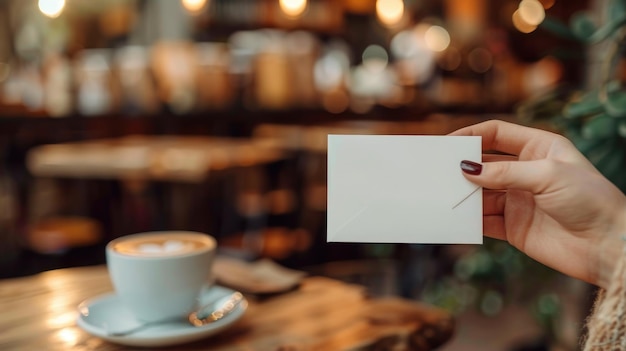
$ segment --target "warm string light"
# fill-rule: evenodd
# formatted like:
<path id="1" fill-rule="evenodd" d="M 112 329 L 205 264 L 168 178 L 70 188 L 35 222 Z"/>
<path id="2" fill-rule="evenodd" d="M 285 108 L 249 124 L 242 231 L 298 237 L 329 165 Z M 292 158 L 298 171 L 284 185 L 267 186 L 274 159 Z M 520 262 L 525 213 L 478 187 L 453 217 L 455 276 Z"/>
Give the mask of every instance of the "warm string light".
<path id="1" fill-rule="evenodd" d="M 307 0 L 279 0 L 279 5 L 281 9 L 287 16 L 292 17 L 297 17 L 303 14 L 306 9 L 307 5 Z"/>
<path id="2" fill-rule="evenodd" d="M 454 70 L 459 68 L 462 58 L 459 50 L 451 46 L 451 40 L 450 33 L 442 26 L 430 24 L 425 21 L 422 25 L 402 31 L 395 41 L 394 56 L 400 56 L 404 59 L 414 59 L 415 63 L 411 68 L 422 76 L 427 76 L 428 70 L 432 69 L 430 63 L 434 62 L 435 57 L 445 58 L 444 66 L 446 70 Z M 518 8 L 513 17 L 513 22 L 518 30 L 527 33 L 532 32 L 545 18 L 545 6 L 551 6 L 555 0 L 521 0 Z M 404 0 L 376 0 L 376 16 L 382 24 L 388 27 L 398 26 L 405 17 L 405 7 Z M 383 72 L 389 65 L 389 54 L 380 46 L 372 45 L 363 52 L 363 68 L 372 73 Z M 493 58 L 490 52 L 484 48 L 480 48 L 471 52 L 468 56 L 468 63 L 472 70 L 483 73 L 490 69 L 493 63 Z M 278 0 L 280 10 L 288 17 L 300 17 L 307 9 L 309 0 Z M 40 11 L 47 16 L 54 18 L 61 14 L 66 4 L 66 0 L 38 0 Z M 197 13 L 206 8 L 210 0 L 180 0 L 183 7 L 191 13 Z M 329 65 L 324 61 L 315 68 L 320 71 L 341 72 L 342 67 Z M 0 81 L 6 78 L 6 66 L 0 62 Z M 329 100 L 330 105 L 337 101 L 343 101 L 345 97 L 338 95 Z M 335 87 L 329 87 L 327 91 L 334 91 Z M 344 108 L 332 108 L 339 111 Z M 425 67 L 417 66 L 420 62 Z"/>
<path id="3" fill-rule="evenodd" d="M 404 4 L 403 0 L 377 0 L 376 5 L 376 12 L 377 16 L 382 23 L 388 26 L 393 26 L 397 24 L 402 20 L 404 13 Z"/>
<path id="4" fill-rule="evenodd" d="M 519 5 L 518 10 L 521 18 L 528 24 L 538 26 L 545 18 L 545 11 L 542 4 L 536 0 L 522 0 Z"/>
<path id="5" fill-rule="evenodd" d="M 62 12 L 65 6 L 65 0 L 39 0 L 38 3 L 39 10 L 46 16 L 51 18 L 55 18 L 59 16 Z"/>
<path id="6" fill-rule="evenodd" d="M 199 12 L 205 7 L 207 0 L 181 0 L 181 2 L 183 6 L 186 10 L 190 12 L 195 13 Z"/>
<path id="7" fill-rule="evenodd" d="M 534 31 L 537 27 L 536 25 L 532 25 L 526 22 L 521 16 L 519 9 L 514 12 L 512 16 L 512 20 L 513 24 L 517 30 L 523 33 L 530 33 Z"/>
<path id="8" fill-rule="evenodd" d="M 543 4 L 537 0 L 521 0 L 517 9 L 513 14 L 512 19 L 513 24 L 517 30 L 524 33 L 528 33 L 532 32 L 542 23 L 545 18 L 545 9 Z"/>

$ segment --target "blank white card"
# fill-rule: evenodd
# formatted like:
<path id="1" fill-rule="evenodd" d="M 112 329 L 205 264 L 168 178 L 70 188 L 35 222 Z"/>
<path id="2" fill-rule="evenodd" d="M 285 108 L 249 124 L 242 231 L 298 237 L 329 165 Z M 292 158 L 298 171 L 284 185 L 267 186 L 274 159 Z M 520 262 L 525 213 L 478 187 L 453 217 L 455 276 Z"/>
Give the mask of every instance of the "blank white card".
<path id="1" fill-rule="evenodd" d="M 465 179 L 460 168 L 461 160 L 481 161 L 481 137 L 477 136 L 354 135 L 328 135 L 328 175 L 327 242 L 458 244 L 482 244 L 482 191 L 478 186 Z"/>

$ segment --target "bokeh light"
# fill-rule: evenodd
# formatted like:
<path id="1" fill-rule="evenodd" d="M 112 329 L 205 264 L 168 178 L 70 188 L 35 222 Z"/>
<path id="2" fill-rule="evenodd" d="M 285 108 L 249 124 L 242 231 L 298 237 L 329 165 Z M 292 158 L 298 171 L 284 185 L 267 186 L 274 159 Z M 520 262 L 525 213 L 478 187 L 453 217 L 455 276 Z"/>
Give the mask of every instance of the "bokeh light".
<path id="1" fill-rule="evenodd" d="M 297 17 L 303 14 L 307 6 L 307 0 L 280 0 L 279 5 L 282 11 L 288 16 L 293 17 Z"/>
<path id="2" fill-rule="evenodd" d="M 188 11 L 194 13 L 198 12 L 203 9 L 206 4 L 207 0 L 181 0 L 183 7 Z"/>
<path id="3" fill-rule="evenodd" d="M 530 33 L 534 31 L 537 27 L 538 26 L 527 23 L 520 15 L 520 11 L 519 9 L 514 12 L 512 16 L 512 20 L 513 24 L 517 30 L 523 33 Z"/>
<path id="4" fill-rule="evenodd" d="M 564 70 L 563 64 L 556 58 L 548 56 L 529 66 L 526 70 L 523 81 L 523 85 L 526 92 L 530 94 L 549 89 L 557 84 L 562 79 Z"/>
<path id="5" fill-rule="evenodd" d="M 447 30 L 439 25 L 434 25 L 428 28 L 424 34 L 424 39 L 428 48 L 436 52 L 441 52 L 447 49 L 450 44 L 451 40 L 450 36 Z"/>
<path id="6" fill-rule="evenodd" d="M 351 108 L 355 112 L 355 104 L 360 105 L 364 104 L 369 105 L 375 104 L 378 101 L 386 100 L 395 94 L 394 88 L 397 87 L 397 78 L 394 71 L 390 68 L 380 69 L 379 65 L 376 70 L 366 66 L 366 62 L 353 68 L 348 79 L 348 88 L 352 97 Z M 368 59 L 371 60 L 379 60 L 377 59 Z M 362 111 L 358 107 L 357 110 Z"/>
<path id="7" fill-rule="evenodd" d="M 81 335 L 81 331 L 76 328 L 72 328 L 68 327 L 69 328 L 64 328 L 59 330 L 55 332 L 54 336 L 55 341 L 58 341 L 57 345 L 62 345 L 68 348 L 73 348 L 78 344 Z"/>
<path id="8" fill-rule="evenodd" d="M 426 45 L 424 38 L 424 34 L 429 26 L 427 25 L 418 25 L 415 29 L 411 30 L 402 31 L 396 34 L 392 39 L 390 45 L 391 54 L 396 58 L 395 62 L 395 66 L 402 84 L 409 85 L 424 82 L 431 77 L 434 70 L 435 59 L 434 54 Z"/>
<path id="9" fill-rule="evenodd" d="M 384 24 L 388 26 L 393 26 L 397 24 L 402 20 L 404 13 L 404 4 L 403 0 L 377 0 L 376 5 L 376 12 L 379 20 Z"/>
<path id="10" fill-rule="evenodd" d="M 380 72 L 384 70 L 387 66 L 389 59 L 387 52 L 384 48 L 378 45 L 370 45 L 363 51 L 362 55 L 362 59 L 364 68 L 372 72 Z"/>
<path id="11" fill-rule="evenodd" d="M 38 5 L 40 11 L 45 15 L 51 18 L 55 18 L 59 16 L 62 12 L 65 6 L 65 0 L 39 0 Z"/>
<path id="12" fill-rule="evenodd" d="M 390 43 L 390 48 L 391 52 L 395 57 L 402 58 L 406 58 L 414 56 L 419 53 L 419 44 L 417 39 L 415 35 L 410 31 L 402 31 L 394 35 Z"/>
<path id="13" fill-rule="evenodd" d="M 480 73 L 484 73 L 488 71 L 492 67 L 493 63 L 493 56 L 491 52 L 484 48 L 479 47 L 472 50 L 468 55 L 468 64 L 471 69 L 475 72 Z"/>
<path id="14" fill-rule="evenodd" d="M 341 52 L 332 51 L 325 54 L 319 59 L 316 62 L 314 66 L 314 80 L 316 88 L 321 91 L 325 91 L 334 89 L 341 85 L 347 70 L 348 63 L 347 62 L 347 58 L 343 56 Z"/>
<path id="15" fill-rule="evenodd" d="M 519 5 L 518 12 L 519 10 L 519 15 L 524 22 L 530 25 L 538 26 L 545 18 L 545 11 L 543 5 L 537 0 L 522 0 Z"/>

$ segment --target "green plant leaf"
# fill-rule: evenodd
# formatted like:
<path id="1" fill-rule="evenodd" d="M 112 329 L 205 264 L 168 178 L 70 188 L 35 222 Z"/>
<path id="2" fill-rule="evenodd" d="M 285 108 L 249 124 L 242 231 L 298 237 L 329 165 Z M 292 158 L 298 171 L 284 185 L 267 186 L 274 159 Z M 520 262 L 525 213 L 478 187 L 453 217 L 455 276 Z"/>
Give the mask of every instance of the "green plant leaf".
<path id="1" fill-rule="evenodd" d="M 551 17 L 546 17 L 540 25 L 540 27 L 556 35 L 565 39 L 574 40 L 580 40 L 572 31 L 570 27 L 556 19 Z"/>
<path id="2" fill-rule="evenodd" d="M 599 139 L 587 139 L 583 138 L 579 131 L 569 131 L 567 134 L 568 139 L 576 146 L 579 151 L 585 155 L 591 153 L 594 148 L 599 147 L 605 142 L 605 140 Z"/>
<path id="3" fill-rule="evenodd" d="M 587 13 L 583 12 L 580 12 L 573 15 L 570 21 L 570 25 L 575 36 L 588 43 L 597 43 L 606 39 L 617 32 L 619 28 L 626 24 L 626 13 L 615 11 L 613 18 L 604 25 L 598 28 Z"/>
<path id="4" fill-rule="evenodd" d="M 622 137 L 622 138 L 626 138 L 626 120 L 622 120 L 619 122 L 618 129 L 618 135 Z"/>
<path id="5" fill-rule="evenodd" d="M 603 149 L 599 149 L 594 153 L 588 156 L 589 158 L 597 169 L 608 179 L 621 189 L 626 191 L 626 177 L 623 176 L 626 171 L 626 151 L 623 144 L 617 139 L 608 140 Z"/>
<path id="6" fill-rule="evenodd" d="M 623 149 L 618 147 L 614 146 L 612 151 L 606 155 L 606 157 L 598 161 L 596 165 L 597 169 L 607 178 L 615 183 L 618 178 L 622 178 L 624 173 L 623 172 L 626 167 L 625 158 L 624 160 L 625 153 Z"/>
<path id="7" fill-rule="evenodd" d="M 589 40 L 590 43 L 596 43 L 604 40 L 608 38 L 613 35 L 616 35 L 621 27 L 626 23 L 626 13 L 622 13 L 615 19 L 609 22 L 605 25 L 598 29 Z"/>
<path id="8" fill-rule="evenodd" d="M 581 134 L 584 139 L 604 139 L 616 136 L 618 123 L 615 119 L 605 114 L 601 114 L 601 115 L 594 117 L 585 123 L 582 128 Z"/>
<path id="9" fill-rule="evenodd" d="M 600 113 L 604 111 L 604 107 L 598 96 L 598 90 L 593 90 L 588 92 L 573 100 L 566 104 L 563 110 L 563 115 L 565 118 L 574 119 L 584 117 L 595 114 Z"/>
<path id="10" fill-rule="evenodd" d="M 598 164 L 605 158 L 613 152 L 613 148 L 615 145 L 614 140 L 610 139 L 608 140 L 604 140 L 599 144 L 595 147 L 590 150 L 585 155 L 589 160 L 593 164 L 597 167 Z"/>
<path id="11" fill-rule="evenodd" d="M 597 30 L 596 26 L 591 19 L 587 13 L 583 12 L 575 13 L 571 18 L 570 25 L 575 36 L 583 40 L 588 41 L 592 38 Z"/>
<path id="12" fill-rule="evenodd" d="M 581 123 L 577 126 L 573 123 L 568 127 L 565 134 L 601 173 L 622 190 L 626 192 L 626 165 L 626 149 L 622 135 L 626 136 L 626 121 L 603 115 L 593 121 L 599 125 L 605 123 L 610 126 L 609 121 L 613 120 L 615 127 L 615 133 L 605 137 L 587 138 L 583 138 L 582 131 L 590 126 Z"/>
<path id="13" fill-rule="evenodd" d="M 626 91 L 622 90 L 607 93 L 607 100 L 604 104 L 605 110 L 608 115 L 612 117 L 626 117 Z"/>
<path id="14" fill-rule="evenodd" d="M 626 13 L 626 0 L 612 0 L 606 7 L 607 13 L 608 23 L 619 22 L 623 18 Z"/>
<path id="15" fill-rule="evenodd" d="M 572 92 L 570 88 L 561 86 L 558 86 L 550 90 L 544 91 L 539 94 L 534 95 L 519 103 L 515 108 L 515 112 L 518 118 L 523 121 L 527 121 L 543 119 L 550 119 L 561 114 L 567 101 L 572 96 Z"/>

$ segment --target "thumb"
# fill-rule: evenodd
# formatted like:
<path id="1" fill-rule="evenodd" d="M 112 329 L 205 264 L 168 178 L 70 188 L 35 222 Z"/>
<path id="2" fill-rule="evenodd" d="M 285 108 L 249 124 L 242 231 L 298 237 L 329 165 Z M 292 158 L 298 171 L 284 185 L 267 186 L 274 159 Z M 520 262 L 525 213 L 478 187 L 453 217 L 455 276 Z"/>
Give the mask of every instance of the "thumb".
<path id="1" fill-rule="evenodd" d="M 553 162 L 543 159 L 542 160 L 524 161 L 506 161 L 488 162 L 481 164 L 471 161 L 463 160 L 460 165 L 465 177 L 472 182 L 485 188 L 492 189 L 515 189 L 528 191 L 534 194 L 539 194 L 546 190 L 550 182 L 554 178 L 555 166 Z"/>

